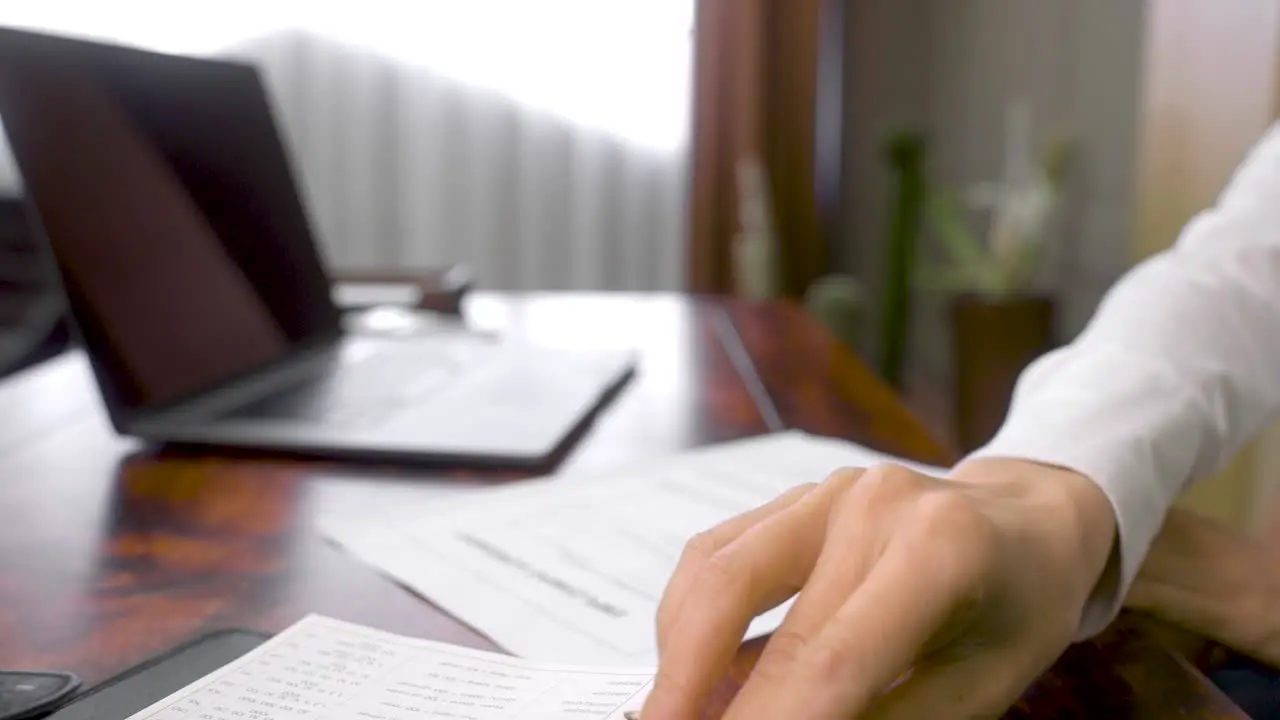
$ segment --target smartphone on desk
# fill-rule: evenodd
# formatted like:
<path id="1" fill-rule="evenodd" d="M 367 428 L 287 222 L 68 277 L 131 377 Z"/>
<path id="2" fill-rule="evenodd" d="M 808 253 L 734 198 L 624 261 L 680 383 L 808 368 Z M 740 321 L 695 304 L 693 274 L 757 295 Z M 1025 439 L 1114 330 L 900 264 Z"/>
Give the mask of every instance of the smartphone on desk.
<path id="1" fill-rule="evenodd" d="M 50 716 L 47 720 L 124 720 L 245 655 L 266 641 L 269 635 L 245 630 L 225 630 L 208 634 L 194 639 L 124 672 L 80 696 Z"/>

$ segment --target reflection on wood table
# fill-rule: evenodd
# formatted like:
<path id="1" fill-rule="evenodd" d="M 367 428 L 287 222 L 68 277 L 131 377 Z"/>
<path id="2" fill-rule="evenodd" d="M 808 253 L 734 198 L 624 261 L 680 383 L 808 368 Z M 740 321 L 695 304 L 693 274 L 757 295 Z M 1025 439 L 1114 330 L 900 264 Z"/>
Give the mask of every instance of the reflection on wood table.
<path id="1" fill-rule="evenodd" d="M 325 542 L 312 520 L 327 508 L 358 502 L 428 502 L 446 490 L 518 480 L 510 473 L 424 468 L 345 465 L 231 453 L 217 457 L 141 447 L 111 432 L 83 357 L 72 353 L 0 384 L 0 646 L 0 667 L 70 670 L 95 684 L 195 634 L 232 626 L 276 632 L 312 612 L 435 640 L 492 650 L 484 638 Z M 761 305 L 664 295 L 477 295 L 467 301 L 466 315 L 473 323 L 556 346 L 639 347 L 640 372 L 566 454 L 557 469 L 605 469 L 705 444 L 790 428 L 854 440 L 880 450 L 939 465 L 953 460 L 867 367 L 796 306 L 782 303 Z M 1245 718 L 1151 625 L 1126 617 L 1105 636 L 1072 649 L 1023 699 L 1010 718 Z M 751 643 L 717 693 L 717 708 L 723 708 L 749 672 L 761 643 Z"/>

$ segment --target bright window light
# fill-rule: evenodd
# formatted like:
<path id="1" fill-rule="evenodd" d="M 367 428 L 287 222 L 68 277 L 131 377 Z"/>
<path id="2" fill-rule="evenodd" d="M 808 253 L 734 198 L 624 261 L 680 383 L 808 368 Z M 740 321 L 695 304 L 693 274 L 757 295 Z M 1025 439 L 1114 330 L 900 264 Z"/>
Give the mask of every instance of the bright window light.
<path id="1" fill-rule="evenodd" d="M 515 101 L 656 149 L 679 150 L 686 145 L 691 91 L 693 0 L 335 0 L 323 3 L 288 0 L 239 0 L 210 4 L 131 0 L 43 0 L 6 7 L 0 23 L 113 40 L 170 52 L 207 55 L 274 32 L 297 28 L 369 49 L 403 62 L 418 64 L 463 83 L 501 93 Z"/>

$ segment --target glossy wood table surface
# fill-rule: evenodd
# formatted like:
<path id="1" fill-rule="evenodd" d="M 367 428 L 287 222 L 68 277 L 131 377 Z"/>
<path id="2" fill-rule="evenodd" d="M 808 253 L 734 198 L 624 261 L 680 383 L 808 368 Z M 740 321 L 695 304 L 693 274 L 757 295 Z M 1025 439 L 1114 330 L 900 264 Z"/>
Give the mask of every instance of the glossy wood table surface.
<path id="1" fill-rule="evenodd" d="M 315 518 L 330 508 L 428 501 L 475 485 L 517 479 L 511 475 L 404 468 L 372 468 L 257 457 L 211 458 L 154 451 L 113 435 L 82 357 L 73 353 L 0 385 L 0 668 L 70 670 L 95 684 L 195 634 L 231 626 L 277 631 L 309 613 L 321 613 L 391 631 L 489 649 L 487 640 L 328 544 L 313 527 Z M 799 309 L 788 305 L 751 306 L 666 296 L 560 295 L 505 297 L 478 295 L 468 301 L 467 318 L 479 326 L 525 335 L 545 344 L 568 347 L 634 347 L 642 351 L 639 373 L 575 443 L 556 470 L 608 468 L 707 443 L 791 428 L 842 437 L 926 462 L 945 464 L 952 459 L 866 368 Z M 1244 718 L 1189 663 L 1141 625 L 1123 623 L 1105 637 L 1076 648 L 1024 697 L 1012 718 Z M 759 644 L 745 648 L 735 673 L 718 694 L 723 703 L 748 671 Z"/>

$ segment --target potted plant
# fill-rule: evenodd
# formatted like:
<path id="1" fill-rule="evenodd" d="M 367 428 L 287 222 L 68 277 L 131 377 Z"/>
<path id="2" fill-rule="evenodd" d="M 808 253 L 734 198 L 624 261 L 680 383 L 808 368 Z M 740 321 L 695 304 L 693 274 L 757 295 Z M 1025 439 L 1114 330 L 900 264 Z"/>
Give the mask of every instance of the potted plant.
<path id="1" fill-rule="evenodd" d="M 1008 122 L 1004 176 L 1000 181 L 971 188 L 963 200 L 948 192 L 932 191 L 926 206 L 927 229 L 942 247 L 948 262 L 924 277 L 928 286 L 952 293 L 949 309 L 954 359 L 954 405 L 956 436 L 963 451 L 971 450 L 990 440 L 1004 419 L 1018 376 L 1032 361 L 1052 347 L 1055 319 L 1054 300 L 1035 285 L 1048 249 L 1048 235 L 1061 195 L 1071 145 L 1065 136 L 1054 137 L 1037 153 L 1028 106 L 1021 104 L 1011 107 Z M 985 233 L 975 229 L 974 213 L 987 214 Z"/>
<path id="2" fill-rule="evenodd" d="M 880 375 L 889 385 L 900 392 L 904 390 L 912 310 L 913 280 L 923 204 L 927 196 L 925 173 L 927 146 L 926 137 L 920 132 L 904 131 L 892 134 L 886 144 L 884 154 L 893 172 L 896 184 L 890 212 L 891 219 L 886 247 L 880 322 Z"/>

